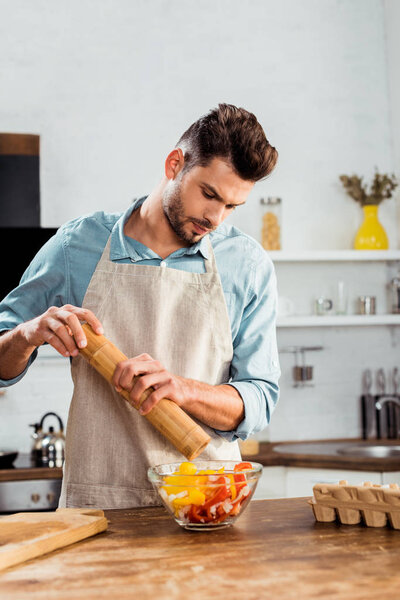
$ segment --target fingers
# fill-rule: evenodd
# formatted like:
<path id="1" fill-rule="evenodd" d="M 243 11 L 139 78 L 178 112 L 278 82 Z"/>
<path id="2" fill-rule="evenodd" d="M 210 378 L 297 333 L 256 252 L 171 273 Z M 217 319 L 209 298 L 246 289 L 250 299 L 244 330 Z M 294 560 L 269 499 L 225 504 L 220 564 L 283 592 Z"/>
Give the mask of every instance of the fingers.
<path id="1" fill-rule="evenodd" d="M 60 318 L 68 325 L 75 340 L 77 347 L 81 348 L 86 346 L 87 341 L 80 321 L 86 321 L 97 334 L 103 334 L 104 332 L 102 325 L 98 318 L 94 314 L 93 312 L 87 309 L 80 308 L 70 305 L 64 305 L 59 311 Z"/>
<path id="2" fill-rule="evenodd" d="M 85 321 L 90 325 L 97 334 L 102 335 L 104 332 L 102 324 L 99 320 L 94 314 L 93 312 L 87 309 L 79 309 L 81 315 L 80 320 Z"/>
<path id="3" fill-rule="evenodd" d="M 148 354 L 143 354 L 134 358 L 122 361 L 117 365 L 112 380 L 117 392 L 124 390 L 128 391 L 133 405 L 144 415 L 150 412 L 155 405 L 163 398 L 167 397 L 172 400 L 180 404 L 179 386 L 177 384 L 178 378 L 169 373 L 160 362 L 153 360 Z M 140 404 L 146 391 L 151 389 L 150 393 L 145 398 L 142 404 Z"/>
<path id="4" fill-rule="evenodd" d="M 27 341 L 36 347 L 46 342 L 53 346 L 58 352 L 64 356 L 75 356 L 79 353 L 79 349 L 85 347 L 87 343 L 86 337 L 83 329 L 81 325 L 81 321 L 85 321 L 91 325 L 95 332 L 99 334 L 103 333 L 102 324 L 90 310 L 77 307 L 70 305 L 65 305 L 61 307 L 51 307 L 42 315 L 25 324 L 25 333 Z"/>
<path id="5" fill-rule="evenodd" d="M 161 369 L 162 367 L 158 361 L 154 361 L 150 355 L 146 354 L 141 354 L 134 358 L 119 362 L 114 372 L 112 381 L 117 391 L 121 391 L 123 389 L 130 391 L 132 387 L 134 378 L 145 373 L 151 373 Z"/>
<path id="6" fill-rule="evenodd" d="M 58 320 L 58 325 L 54 326 L 53 322 L 51 321 L 50 329 L 54 331 L 66 348 L 66 356 L 76 356 L 80 348 L 87 346 L 87 339 L 80 321 L 85 321 L 90 324 L 95 332 L 99 334 L 103 334 L 103 328 L 101 323 L 91 310 L 76 307 L 71 305 L 65 305 L 53 313 L 53 319 Z"/>
<path id="7" fill-rule="evenodd" d="M 71 348 L 69 340 L 72 339 L 69 335 L 64 325 L 55 320 L 48 321 L 48 328 L 42 331 L 43 343 L 47 343 L 46 342 L 56 349 L 59 353 L 68 358 L 73 352 L 73 348 Z M 60 331 L 61 327 L 65 330 L 65 335 Z"/>
<path id="8" fill-rule="evenodd" d="M 52 316 L 48 318 L 47 323 L 48 327 L 61 341 L 64 345 L 69 355 L 76 356 L 80 348 L 84 347 L 87 343 L 85 335 L 78 317 L 76 314 L 68 310 L 61 309 Z"/>
<path id="9" fill-rule="evenodd" d="M 185 379 L 166 372 L 166 377 L 160 378 L 158 382 L 151 385 L 154 389 L 145 399 L 140 406 L 139 410 L 140 414 L 145 415 L 149 413 L 162 399 L 167 398 L 175 403 L 179 406 L 184 407 L 186 395 L 185 386 Z M 141 396 L 142 394 L 140 388 L 136 391 L 136 383 L 130 395 L 136 399 L 136 394 Z"/>
<path id="10" fill-rule="evenodd" d="M 171 399 L 172 394 L 169 390 L 169 385 L 163 385 L 158 388 L 148 395 L 148 396 L 138 408 L 138 412 L 143 416 L 149 413 L 159 402 L 161 400 L 165 398 Z"/>
<path id="11" fill-rule="evenodd" d="M 130 392 L 130 397 L 134 405 L 139 411 L 143 415 L 148 413 L 160 399 L 164 398 L 167 389 L 172 385 L 172 376 L 166 371 L 162 372 L 157 372 L 141 376 L 135 382 Z M 143 394 L 150 388 L 154 389 L 140 405 Z"/>
<path id="12" fill-rule="evenodd" d="M 67 324 L 66 322 L 61 320 L 61 315 L 57 318 L 49 317 L 46 321 L 47 331 L 44 332 L 45 341 L 50 344 L 64 356 L 76 356 L 79 351 L 71 334 L 72 330 Z"/>

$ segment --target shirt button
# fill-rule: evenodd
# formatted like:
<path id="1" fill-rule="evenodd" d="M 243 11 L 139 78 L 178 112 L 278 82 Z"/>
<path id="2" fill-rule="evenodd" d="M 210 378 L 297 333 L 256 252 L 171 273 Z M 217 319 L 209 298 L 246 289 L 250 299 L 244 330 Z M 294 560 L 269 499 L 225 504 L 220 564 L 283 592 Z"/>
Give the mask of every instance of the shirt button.
<path id="1" fill-rule="evenodd" d="M 165 268 L 167 267 L 165 266 L 167 266 L 165 261 L 161 261 L 160 263 L 160 267 Z"/>

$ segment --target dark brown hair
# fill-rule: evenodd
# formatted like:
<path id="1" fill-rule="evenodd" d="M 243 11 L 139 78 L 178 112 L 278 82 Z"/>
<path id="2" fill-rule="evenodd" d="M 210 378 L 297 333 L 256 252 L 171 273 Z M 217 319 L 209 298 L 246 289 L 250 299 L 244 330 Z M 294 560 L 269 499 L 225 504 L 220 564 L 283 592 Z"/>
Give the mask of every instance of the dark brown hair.
<path id="1" fill-rule="evenodd" d="M 183 173 L 196 166 L 206 166 L 215 158 L 220 158 L 227 161 L 232 167 L 235 173 L 243 179 L 256 182 L 270 174 L 275 166 L 278 156 L 278 152 L 268 141 L 262 128 L 255 115 L 242 108 L 222 103 L 197 120 L 186 130 L 177 143 L 177 147 L 181 147 L 184 152 L 185 163 Z"/>

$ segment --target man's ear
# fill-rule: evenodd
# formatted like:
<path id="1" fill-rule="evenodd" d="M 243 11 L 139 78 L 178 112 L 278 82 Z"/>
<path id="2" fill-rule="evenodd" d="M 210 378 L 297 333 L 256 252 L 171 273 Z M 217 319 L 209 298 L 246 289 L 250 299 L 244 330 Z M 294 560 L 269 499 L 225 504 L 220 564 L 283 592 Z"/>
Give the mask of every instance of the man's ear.
<path id="1" fill-rule="evenodd" d="M 176 148 L 170 152 L 167 157 L 165 163 L 165 174 L 168 179 L 172 180 L 176 178 L 179 173 L 183 168 L 184 164 L 184 157 L 183 152 L 181 148 Z"/>

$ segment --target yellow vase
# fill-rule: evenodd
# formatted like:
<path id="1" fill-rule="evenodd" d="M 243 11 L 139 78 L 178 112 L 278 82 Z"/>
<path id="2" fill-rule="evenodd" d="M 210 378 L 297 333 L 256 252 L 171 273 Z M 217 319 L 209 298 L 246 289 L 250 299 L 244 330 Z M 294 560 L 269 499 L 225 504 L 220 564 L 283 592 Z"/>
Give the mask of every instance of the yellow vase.
<path id="1" fill-rule="evenodd" d="M 363 250 L 384 250 L 389 248 L 389 245 L 387 235 L 383 227 L 378 219 L 378 205 L 367 205 L 362 207 L 364 214 L 364 220 L 356 234 L 354 242 L 354 249 Z"/>

